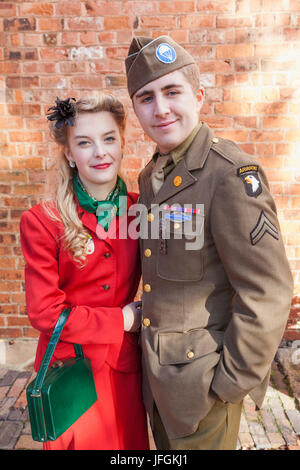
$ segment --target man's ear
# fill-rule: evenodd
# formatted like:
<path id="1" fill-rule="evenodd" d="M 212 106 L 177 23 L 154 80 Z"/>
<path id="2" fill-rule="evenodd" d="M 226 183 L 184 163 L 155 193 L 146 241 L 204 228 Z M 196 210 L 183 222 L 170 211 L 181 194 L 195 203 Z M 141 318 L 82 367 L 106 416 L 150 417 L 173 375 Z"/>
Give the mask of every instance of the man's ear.
<path id="1" fill-rule="evenodd" d="M 205 92 L 203 87 L 201 87 L 197 90 L 196 95 L 196 96 L 198 103 L 198 110 L 200 113 L 200 110 L 203 104 L 204 100 L 204 94 Z"/>

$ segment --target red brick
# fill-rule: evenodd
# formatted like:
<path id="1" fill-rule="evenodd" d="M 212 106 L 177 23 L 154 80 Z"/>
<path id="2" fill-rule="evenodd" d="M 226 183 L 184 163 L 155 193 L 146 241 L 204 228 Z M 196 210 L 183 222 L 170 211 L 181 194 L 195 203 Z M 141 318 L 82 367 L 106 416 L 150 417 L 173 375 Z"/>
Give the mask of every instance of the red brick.
<path id="1" fill-rule="evenodd" d="M 212 15 L 202 15 L 196 14 L 198 15 L 192 15 L 182 16 L 180 19 L 180 27 L 184 29 L 198 29 L 204 27 L 212 27 L 214 24 L 214 16 Z"/>
<path id="2" fill-rule="evenodd" d="M 32 17 L 28 18 L 22 18 L 4 19 L 4 31 L 11 32 L 20 31 L 31 31 L 36 30 L 36 19 Z"/>
<path id="3" fill-rule="evenodd" d="M 49 3 L 41 2 L 43 3 L 20 3 L 19 7 L 20 9 L 20 15 L 24 16 L 28 15 L 41 16 L 52 16 L 54 11 L 53 6 L 53 4 Z"/>
<path id="4" fill-rule="evenodd" d="M 172 14 L 190 13 L 194 11 L 194 1 L 160 1 L 159 4 L 159 10 L 161 13 Z"/>
<path id="5" fill-rule="evenodd" d="M 72 0 L 72 2 L 68 1 L 61 1 L 57 2 L 56 7 L 56 15 L 65 17 L 66 16 L 81 16 L 83 12 L 81 7 L 83 2 L 76 0 Z"/>

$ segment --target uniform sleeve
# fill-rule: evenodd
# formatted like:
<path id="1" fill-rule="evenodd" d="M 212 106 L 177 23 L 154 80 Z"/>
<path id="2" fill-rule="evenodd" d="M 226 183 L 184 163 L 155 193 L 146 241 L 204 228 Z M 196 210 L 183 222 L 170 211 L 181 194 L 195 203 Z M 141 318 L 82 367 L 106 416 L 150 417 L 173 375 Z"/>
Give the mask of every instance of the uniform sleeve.
<path id="1" fill-rule="evenodd" d="M 261 185 L 257 192 L 255 186 L 252 191 L 246 185 L 252 181 L 237 175 L 237 170 L 232 164 L 232 169 L 223 176 L 214 197 L 211 214 L 212 233 L 219 256 L 235 293 L 232 305 L 231 319 L 225 332 L 223 350 L 212 383 L 212 390 L 223 400 L 235 403 L 241 401 L 248 393 L 262 382 L 266 376 L 284 332 L 290 309 L 292 294 L 292 278 L 281 235 L 274 202 L 270 194 L 266 178 L 262 169 L 257 173 L 256 181 Z M 258 195 L 254 196 L 255 189 Z"/>
<path id="2" fill-rule="evenodd" d="M 51 228 L 45 224 L 31 211 L 27 211 L 22 214 L 20 225 L 21 244 L 26 263 L 25 268 L 25 284 L 27 311 L 32 326 L 41 332 L 50 335 L 63 308 L 73 308 L 61 335 L 63 341 L 82 344 L 95 343 L 102 344 L 122 343 L 124 328 L 122 309 L 118 307 L 114 308 L 99 307 L 95 308 L 83 305 L 70 306 L 66 301 L 66 293 L 59 288 L 58 259 L 58 244 L 55 234 Z"/>

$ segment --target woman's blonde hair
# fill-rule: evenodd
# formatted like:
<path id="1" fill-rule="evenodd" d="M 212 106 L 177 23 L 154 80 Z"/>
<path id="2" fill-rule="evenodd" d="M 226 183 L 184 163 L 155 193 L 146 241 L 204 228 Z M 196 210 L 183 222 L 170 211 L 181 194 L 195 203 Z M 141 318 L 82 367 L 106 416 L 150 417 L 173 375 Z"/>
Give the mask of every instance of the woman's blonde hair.
<path id="1" fill-rule="evenodd" d="M 59 130 L 55 125 L 55 121 L 50 121 L 50 133 L 55 142 L 61 147 L 61 151 L 58 157 L 58 170 L 56 190 L 54 199 L 44 201 L 44 209 L 51 218 L 57 221 L 61 221 L 65 227 L 63 239 L 66 249 L 72 253 L 74 260 L 78 262 L 82 268 L 86 259 L 86 255 L 87 243 L 89 238 L 78 215 L 76 201 L 73 186 L 73 178 L 76 172 L 76 168 L 71 168 L 63 150 L 68 144 L 68 139 L 67 126 L 63 125 Z M 74 103 L 75 111 L 75 121 L 77 115 L 84 113 L 93 113 L 106 111 L 111 113 L 117 124 L 122 140 L 124 137 L 126 122 L 126 112 L 122 103 L 116 98 L 108 94 L 102 94 L 96 98 L 82 99 Z M 55 209 L 58 211 L 60 218 L 57 217 Z"/>

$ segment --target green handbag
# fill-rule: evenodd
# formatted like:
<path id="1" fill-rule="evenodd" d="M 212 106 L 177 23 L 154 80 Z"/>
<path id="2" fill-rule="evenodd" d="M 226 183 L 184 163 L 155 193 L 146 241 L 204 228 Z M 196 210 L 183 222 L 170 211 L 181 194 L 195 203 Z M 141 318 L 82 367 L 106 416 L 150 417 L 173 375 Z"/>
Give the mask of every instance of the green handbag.
<path id="1" fill-rule="evenodd" d="M 67 429 L 86 411 L 98 400 L 90 360 L 84 356 L 81 345 L 74 344 L 76 357 L 54 362 L 49 369 L 48 367 L 63 328 L 71 310 L 72 309 L 64 309 L 61 313 L 55 326 L 40 367 L 36 377 L 27 387 L 26 391 L 31 428 L 33 440 L 42 442 L 55 440 Z"/>

